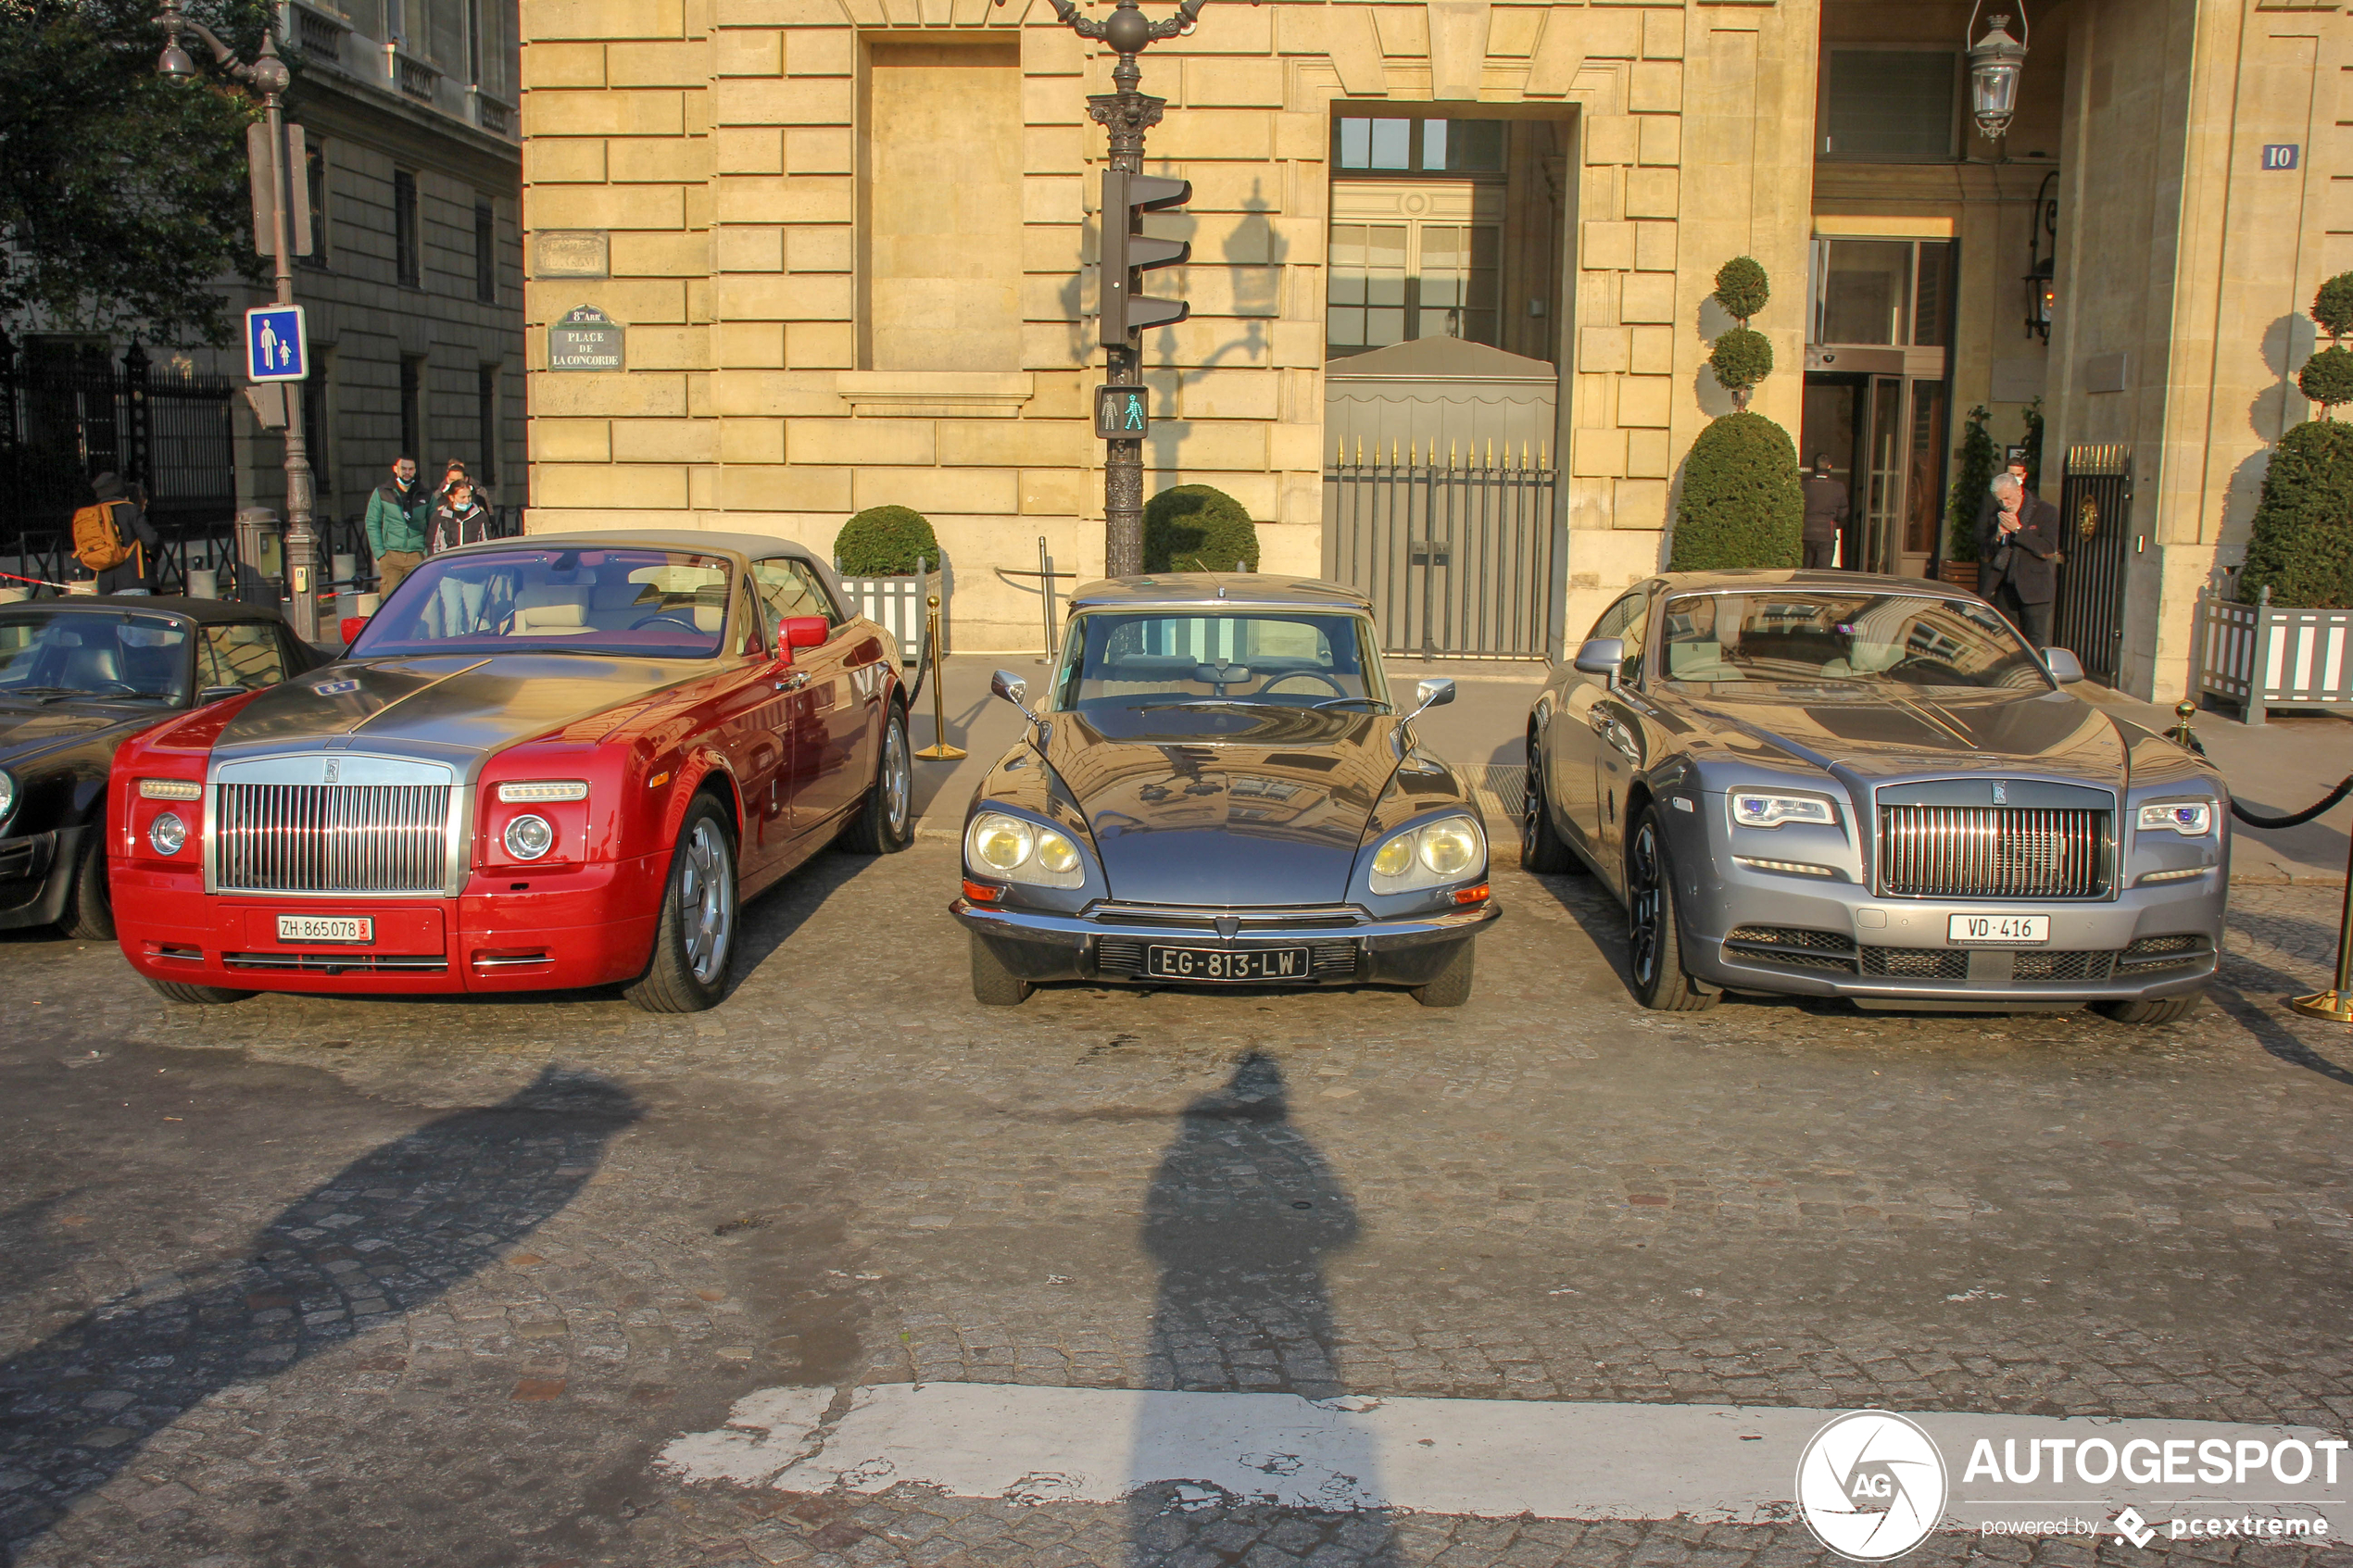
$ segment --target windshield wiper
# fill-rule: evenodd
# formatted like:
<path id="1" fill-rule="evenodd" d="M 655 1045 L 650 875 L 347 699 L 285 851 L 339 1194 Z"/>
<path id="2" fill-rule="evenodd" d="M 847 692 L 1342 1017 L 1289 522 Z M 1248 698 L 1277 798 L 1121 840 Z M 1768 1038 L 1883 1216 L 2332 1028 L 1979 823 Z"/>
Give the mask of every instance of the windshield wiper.
<path id="1" fill-rule="evenodd" d="M 1265 706 L 1282 706 L 1252 701 L 1242 698 L 1205 697 L 1174 697 L 1123 705 L 1128 711 L 1140 711 L 1174 708 L 1203 706 L 1220 706 L 1233 708 L 1250 708 Z"/>
<path id="2" fill-rule="evenodd" d="M 76 689 L 52 685 L 0 686 L 0 696 L 35 697 L 78 695 Z"/>
<path id="3" fill-rule="evenodd" d="M 1385 700 L 1373 698 L 1366 696 L 1339 697 L 1319 701 L 1309 705 L 1311 709 L 1319 710 L 1357 703 L 1368 704 L 1382 711 L 1393 711 L 1393 706 Z"/>

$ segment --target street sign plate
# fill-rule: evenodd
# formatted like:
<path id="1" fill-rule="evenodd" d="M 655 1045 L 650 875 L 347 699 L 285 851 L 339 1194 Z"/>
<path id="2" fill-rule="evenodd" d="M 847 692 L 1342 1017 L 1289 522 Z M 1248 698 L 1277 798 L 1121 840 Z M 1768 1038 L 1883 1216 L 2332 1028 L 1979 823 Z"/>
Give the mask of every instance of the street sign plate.
<path id="1" fill-rule="evenodd" d="M 1096 434 L 1101 439 L 1139 439 L 1149 433 L 1148 390 L 1140 387 L 1101 386 L 1097 389 L 1095 410 Z"/>
<path id="2" fill-rule="evenodd" d="M 256 382 L 281 382 L 307 380 L 308 367 L 303 307 L 298 305 L 275 305 L 252 308 L 245 313 L 245 338 L 249 379 Z"/>
<path id="3" fill-rule="evenodd" d="M 547 368 L 552 370 L 617 370 L 623 368 L 622 324 L 592 305 L 581 305 L 564 312 L 562 319 L 547 328 Z"/>
<path id="4" fill-rule="evenodd" d="M 2276 144 L 2262 145 L 2260 167 L 2265 170 L 2293 170 L 2298 169 L 2300 157 L 2300 144 Z"/>

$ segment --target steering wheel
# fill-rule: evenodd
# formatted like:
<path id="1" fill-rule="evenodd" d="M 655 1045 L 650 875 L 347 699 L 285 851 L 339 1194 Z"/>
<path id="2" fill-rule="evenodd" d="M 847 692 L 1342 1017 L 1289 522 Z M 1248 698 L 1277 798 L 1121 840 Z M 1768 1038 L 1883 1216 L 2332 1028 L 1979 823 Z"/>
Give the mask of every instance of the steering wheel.
<path id="1" fill-rule="evenodd" d="M 634 631 L 646 628 L 658 622 L 668 621 L 689 633 L 699 635 L 701 631 L 694 622 L 690 616 L 683 616 L 677 611 L 661 611 L 646 617 L 631 624 L 628 630 Z"/>
<path id="2" fill-rule="evenodd" d="M 1303 670 L 1290 671 L 1274 678 L 1260 688 L 1259 696 L 1265 696 L 1290 680 L 1303 678 L 1320 682 L 1330 689 L 1336 696 L 1344 697 L 1352 696 L 1341 683 L 1323 671 Z"/>

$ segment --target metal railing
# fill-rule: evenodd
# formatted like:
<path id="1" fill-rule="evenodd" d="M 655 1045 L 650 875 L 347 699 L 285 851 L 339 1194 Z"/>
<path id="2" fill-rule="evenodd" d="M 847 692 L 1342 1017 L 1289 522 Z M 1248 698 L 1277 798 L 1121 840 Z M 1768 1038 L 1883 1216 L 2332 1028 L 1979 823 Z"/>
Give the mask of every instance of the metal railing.
<path id="1" fill-rule="evenodd" d="M 1388 654 L 1537 659 L 1546 655 L 1551 628 L 1553 571 L 1559 545 L 1555 500 L 1558 476 L 1543 449 L 1465 454 L 1451 445 L 1445 457 L 1391 444 L 1388 451 L 1340 453 L 1325 470 L 1325 575 L 1367 594 Z"/>

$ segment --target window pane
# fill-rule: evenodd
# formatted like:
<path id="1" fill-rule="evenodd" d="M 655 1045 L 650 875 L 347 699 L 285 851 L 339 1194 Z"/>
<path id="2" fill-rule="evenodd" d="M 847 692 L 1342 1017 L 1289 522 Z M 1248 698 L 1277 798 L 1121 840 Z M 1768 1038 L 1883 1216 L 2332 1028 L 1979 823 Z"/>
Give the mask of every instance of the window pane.
<path id="1" fill-rule="evenodd" d="M 1370 122 L 1371 143 L 1368 167 L 1380 169 L 1404 169 L 1410 168 L 1410 147 L 1413 121 L 1406 119 L 1378 119 Z"/>
<path id="2" fill-rule="evenodd" d="M 1455 172 L 1500 171 L 1504 166 L 1504 124 L 1495 120 L 1453 120 L 1445 144 L 1443 159 L 1433 156 L 1428 167 Z"/>
<path id="3" fill-rule="evenodd" d="M 1422 121 L 1424 141 L 1421 168 L 1425 169 L 1442 170 L 1448 167 L 1448 122 L 1441 119 Z"/>
<path id="4" fill-rule="evenodd" d="M 1953 50 L 1918 51 L 1833 49 L 1831 54 L 1822 154 L 1831 157 L 1868 160 L 1946 160 L 1955 157 L 1957 57 Z"/>
<path id="5" fill-rule="evenodd" d="M 1953 245 L 1948 242 L 1921 242 L 1919 245 L 1913 343 L 1924 346 L 1942 346 L 1947 344 L 1946 319 L 1951 307 L 1951 292 Z"/>
<path id="6" fill-rule="evenodd" d="M 1934 553 L 1943 492 L 1943 470 L 1944 386 L 1940 381 L 1919 380 L 1912 383 L 1913 418 L 1910 443 L 1910 469 L 1906 489 L 1906 551 L 1918 554 Z"/>
<path id="7" fill-rule="evenodd" d="M 1352 118 L 1340 120 L 1340 162 L 1342 169 L 1365 169 L 1370 166 L 1370 120 Z"/>
<path id="8" fill-rule="evenodd" d="M 1906 241 L 1833 241 L 1830 243 L 1824 307 L 1823 343 L 1851 345 L 1898 345 L 1906 341 L 1908 287 L 1912 268 L 1912 244 Z"/>
<path id="9" fill-rule="evenodd" d="M 1390 309 L 1371 309 L 1366 312 L 1367 323 L 1365 337 L 1368 346 L 1385 346 L 1404 341 L 1405 312 L 1401 308 Z"/>
<path id="10" fill-rule="evenodd" d="M 1364 346 L 1365 312 L 1361 307 L 1334 307 L 1327 312 L 1327 345 L 1334 348 Z"/>
<path id="11" fill-rule="evenodd" d="M 1367 300 L 1377 305 L 1400 305 L 1403 304 L 1406 257 L 1406 231 L 1404 225 L 1370 225 L 1366 250 Z"/>

